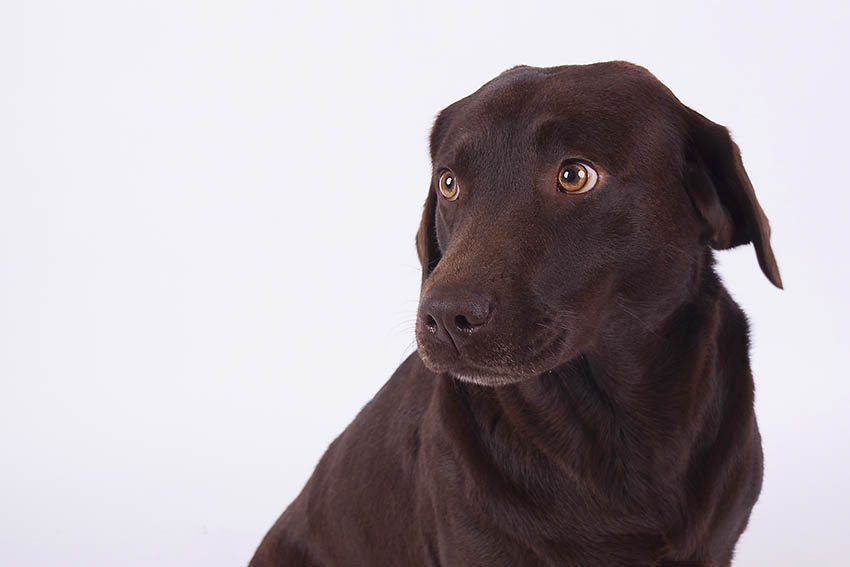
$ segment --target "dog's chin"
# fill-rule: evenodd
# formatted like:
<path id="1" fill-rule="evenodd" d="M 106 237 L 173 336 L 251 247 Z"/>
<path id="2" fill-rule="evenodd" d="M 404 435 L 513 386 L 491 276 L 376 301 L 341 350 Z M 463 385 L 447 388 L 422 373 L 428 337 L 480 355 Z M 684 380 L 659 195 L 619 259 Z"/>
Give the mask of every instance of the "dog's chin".
<path id="1" fill-rule="evenodd" d="M 526 376 L 518 375 L 512 375 L 474 374 L 464 374 L 447 372 L 448 375 L 455 379 L 465 382 L 488 387 L 494 387 L 505 386 L 518 383 L 532 377 L 533 375 Z"/>
<path id="2" fill-rule="evenodd" d="M 434 373 L 447 375 L 457 380 L 482 386 L 494 387 L 511 385 L 531 378 L 538 374 L 534 372 L 515 372 L 505 373 L 495 370 L 485 369 L 469 368 L 458 366 L 449 366 L 431 363 L 426 356 L 421 356 L 426 367 Z"/>
<path id="3" fill-rule="evenodd" d="M 470 364 L 468 360 L 461 358 L 448 361 L 440 360 L 438 356 L 431 354 L 427 348 L 419 348 L 418 350 L 421 360 L 428 369 L 437 374 L 444 374 L 461 381 L 482 386 L 494 387 L 511 385 L 524 381 L 554 369 L 564 362 L 566 353 L 562 352 L 558 353 L 551 352 L 545 357 L 518 365 L 511 365 L 506 368 L 492 367 L 485 365 Z"/>

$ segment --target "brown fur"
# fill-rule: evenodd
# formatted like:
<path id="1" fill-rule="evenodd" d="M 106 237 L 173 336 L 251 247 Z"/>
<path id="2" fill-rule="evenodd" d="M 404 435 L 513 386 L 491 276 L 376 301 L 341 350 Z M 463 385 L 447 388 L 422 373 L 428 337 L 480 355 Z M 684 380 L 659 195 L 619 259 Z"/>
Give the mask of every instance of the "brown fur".
<path id="1" fill-rule="evenodd" d="M 782 284 L 769 242 L 770 230 L 728 131 L 688 108 L 646 70 L 624 62 L 584 66 L 511 69 L 440 113 L 430 138 L 434 173 L 416 241 L 424 273 L 417 332 L 418 348 L 329 448 L 305 488 L 269 531 L 252 560 L 251 566 L 463 566 L 572 565 L 581 566 L 728 565 L 761 488 L 762 451 L 754 413 L 746 318 L 714 273 L 712 250 L 753 242 L 762 271 L 778 287 Z M 592 165 L 599 173 L 598 186 L 585 194 L 564 194 L 556 190 L 560 164 L 573 157 Z M 444 167 L 453 170 L 461 193 L 455 202 L 440 197 L 435 184 Z"/>

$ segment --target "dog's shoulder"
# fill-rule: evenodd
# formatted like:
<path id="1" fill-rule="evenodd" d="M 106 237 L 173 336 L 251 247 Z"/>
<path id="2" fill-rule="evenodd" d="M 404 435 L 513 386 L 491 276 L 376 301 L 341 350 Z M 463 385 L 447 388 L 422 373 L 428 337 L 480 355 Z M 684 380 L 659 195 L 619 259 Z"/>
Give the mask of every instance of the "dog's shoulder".
<path id="1" fill-rule="evenodd" d="M 418 429 L 432 394 L 437 376 L 425 367 L 415 351 L 397 369 L 389 379 L 370 401 L 366 403 L 351 423 L 334 441 L 322 461 L 336 463 L 352 472 L 351 468 L 363 465 L 370 471 L 376 470 L 375 459 L 383 461 L 388 470 L 396 471 L 403 464 L 397 461 L 416 455 Z"/>

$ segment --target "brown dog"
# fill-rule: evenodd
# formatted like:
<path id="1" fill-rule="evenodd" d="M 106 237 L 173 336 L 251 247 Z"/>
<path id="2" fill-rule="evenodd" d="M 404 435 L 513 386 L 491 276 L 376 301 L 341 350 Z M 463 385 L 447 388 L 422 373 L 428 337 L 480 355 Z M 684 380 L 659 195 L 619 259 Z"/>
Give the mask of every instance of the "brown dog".
<path id="1" fill-rule="evenodd" d="M 581 566 L 728 565 L 762 485 L 762 450 L 754 413 L 746 319 L 713 272 L 713 251 L 753 242 L 762 271 L 779 288 L 781 281 L 769 241 L 769 227 L 728 131 L 688 108 L 646 70 L 625 62 L 582 66 L 511 69 L 441 112 L 430 136 L 433 176 L 416 242 L 424 274 L 416 334 L 419 347 L 328 449 L 305 488 L 266 535 L 250 565 L 323 566 Z"/>

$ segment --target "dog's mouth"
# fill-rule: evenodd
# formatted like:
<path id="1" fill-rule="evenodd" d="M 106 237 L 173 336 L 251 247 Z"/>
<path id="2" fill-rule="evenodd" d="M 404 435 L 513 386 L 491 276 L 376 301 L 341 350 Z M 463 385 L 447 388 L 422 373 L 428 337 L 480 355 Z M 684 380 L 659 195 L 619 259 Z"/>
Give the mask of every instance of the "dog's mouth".
<path id="1" fill-rule="evenodd" d="M 461 380 L 482 385 L 493 386 L 512 384 L 539 375 L 556 368 L 572 357 L 568 331 L 549 329 L 525 341 L 502 342 L 497 340 L 484 341 L 451 349 L 446 348 L 424 339 L 417 330 L 418 351 L 425 365 L 434 372 L 447 374 Z M 546 328 L 550 325 L 539 325 Z"/>

